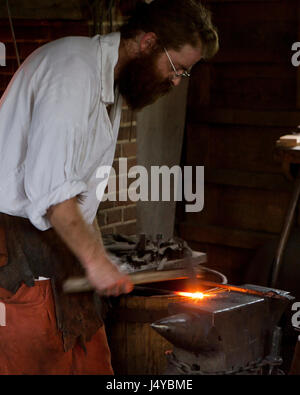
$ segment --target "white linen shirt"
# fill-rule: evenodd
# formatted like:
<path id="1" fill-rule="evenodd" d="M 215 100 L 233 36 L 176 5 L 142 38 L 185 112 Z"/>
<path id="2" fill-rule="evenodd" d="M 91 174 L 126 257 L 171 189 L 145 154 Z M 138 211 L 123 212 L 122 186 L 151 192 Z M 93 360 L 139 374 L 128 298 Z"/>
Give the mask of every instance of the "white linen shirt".
<path id="1" fill-rule="evenodd" d="M 118 59 L 118 52 L 120 41 L 120 33 L 112 33 L 104 36 L 84 37 L 66 37 L 49 43 L 39 48 L 28 57 L 15 74 L 3 95 L 0 102 L 0 212 L 16 216 L 28 218 L 35 227 L 42 231 L 52 227 L 46 216 L 47 209 L 52 205 L 58 204 L 79 194 L 84 196 L 80 209 L 86 221 L 92 224 L 100 202 L 97 198 L 96 191 L 99 180 L 95 177 L 98 166 L 112 166 L 120 121 L 122 104 L 121 95 L 114 88 L 114 69 Z M 109 117 L 106 106 L 114 103 Z"/>

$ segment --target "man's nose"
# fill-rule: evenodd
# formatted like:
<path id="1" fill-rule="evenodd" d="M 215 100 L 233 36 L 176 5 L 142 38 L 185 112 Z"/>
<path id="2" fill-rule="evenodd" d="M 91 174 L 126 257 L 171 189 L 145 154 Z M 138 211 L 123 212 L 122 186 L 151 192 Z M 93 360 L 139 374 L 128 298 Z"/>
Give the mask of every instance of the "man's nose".
<path id="1" fill-rule="evenodd" d="M 181 81 L 181 77 L 176 77 L 172 79 L 172 83 L 174 86 L 178 86 L 179 85 Z"/>

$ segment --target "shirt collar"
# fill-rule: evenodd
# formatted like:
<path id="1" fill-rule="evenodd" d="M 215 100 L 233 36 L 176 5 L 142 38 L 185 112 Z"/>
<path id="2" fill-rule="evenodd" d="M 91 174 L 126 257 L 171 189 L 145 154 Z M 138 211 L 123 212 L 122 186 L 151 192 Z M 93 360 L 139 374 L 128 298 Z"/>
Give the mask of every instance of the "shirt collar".
<path id="1" fill-rule="evenodd" d="M 114 69 L 117 63 L 119 54 L 118 52 L 120 43 L 120 32 L 114 32 L 106 35 L 100 36 L 101 63 L 101 97 L 102 101 L 106 104 L 112 104 L 114 101 Z"/>

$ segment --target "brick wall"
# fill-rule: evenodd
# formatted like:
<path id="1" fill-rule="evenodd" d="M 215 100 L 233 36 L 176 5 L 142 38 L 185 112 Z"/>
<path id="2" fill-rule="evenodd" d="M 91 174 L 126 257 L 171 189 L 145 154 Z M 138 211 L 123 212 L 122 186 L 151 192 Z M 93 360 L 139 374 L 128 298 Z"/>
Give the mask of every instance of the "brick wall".
<path id="1" fill-rule="evenodd" d="M 93 35 L 93 28 L 92 21 L 87 19 L 74 21 L 63 20 L 13 19 L 14 28 L 21 62 L 33 51 L 40 46 L 50 41 L 66 36 L 74 35 L 89 36 Z M 100 204 L 98 215 L 99 224 L 104 234 L 111 233 L 120 233 L 129 235 L 136 233 L 136 205 L 129 201 L 123 202 L 112 202 L 108 201 Z M 134 114 L 124 105 L 122 111 L 122 115 L 119 136 L 116 151 L 114 166 L 118 176 L 118 157 L 128 157 L 128 168 L 136 164 L 136 123 Z M 0 42 L 4 43 L 6 47 L 6 67 L 0 67 L 0 95 L 1 97 L 18 66 L 11 32 L 8 19 L 0 19 Z M 122 18 L 118 9 L 113 12 L 113 30 L 117 30 L 118 26 L 122 23 Z M 110 28 L 110 24 L 104 21 L 102 31 L 105 34 Z"/>

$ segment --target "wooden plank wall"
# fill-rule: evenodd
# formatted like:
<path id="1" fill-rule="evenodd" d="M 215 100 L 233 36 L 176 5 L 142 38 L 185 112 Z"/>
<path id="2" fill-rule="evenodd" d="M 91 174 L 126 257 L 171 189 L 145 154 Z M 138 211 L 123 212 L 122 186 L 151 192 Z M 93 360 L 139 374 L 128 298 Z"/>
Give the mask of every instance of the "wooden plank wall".
<path id="1" fill-rule="evenodd" d="M 193 71 L 190 83 L 185 141 L 182 165 L 205 166 L 205 203 L 203 212 L 186 214 L 182 205 L 178 207 L 177 222 L 179 235 L 188 241 L 193 247 L 207 251 L 209 265 L 222 271 L 228 275 L 230 282 L 243 283 L 247 268 L 257 248 L 280 233 L 289 199 L 292 185 L 282 174 L 281 165 L 274 160 L 274 149 L 277 138 L 281 135 L 295 130 L 300 123 L 300 68 L 294 67 L 291 62 L 293 42 L 300 41 L 300 3 L 296 0 L 265 0 L 245 1 L 212 0 L 203 2 L 213 11 L 215 25 L 219 31 L 221 48 L 217 56 L 210 62 L 199 64 Z"/>

